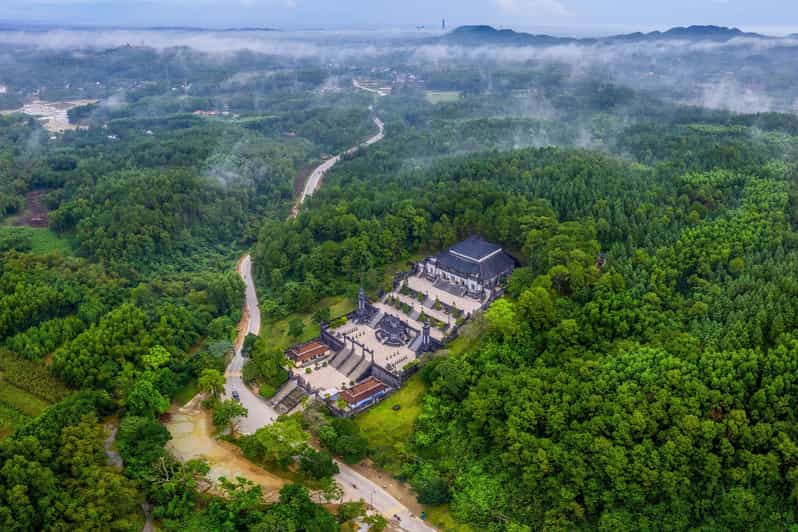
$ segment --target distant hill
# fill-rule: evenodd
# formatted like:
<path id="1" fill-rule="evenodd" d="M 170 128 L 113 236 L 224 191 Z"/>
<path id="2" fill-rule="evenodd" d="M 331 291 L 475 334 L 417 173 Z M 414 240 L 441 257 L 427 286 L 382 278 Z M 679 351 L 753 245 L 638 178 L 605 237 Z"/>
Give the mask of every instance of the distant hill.
<path id="1" fill-rule="evenodd" d="M 624 34 L 600 38 L 582 38 L 558 37 L 542 34 L 530 34 L 507 29 L 497 29 L 491 26 L 483 25 L 458 27 L 450 33 L 438 39 L 448 44 L 456 44 L 466 46 L 491 45 L 514 46 L 548 46 L 562 44 L 580 43 L 584 44 L 664 40 L 668 39 L 673 40 L 711 41 L 722 42 L 741 37 L 769 39 L 770 37 L 754 33 L 747 33 L 735 28 L 715 26 L 702 26 L 674 27 L 664 32 L 658 31 L 647 33 L 636 33 Z"/>
<path id="2" fill-rule="evenodd" d="M 541 46 L 572 43 L 578 41 L 578 39 L 523 33 L 508 29 L 499 30 L 491 26 L 485 25 L 461 26 L 441 38 L 450 43 L 464 45 L 484 45 L 482 44 L 532 46 L 537 45 Z"/>

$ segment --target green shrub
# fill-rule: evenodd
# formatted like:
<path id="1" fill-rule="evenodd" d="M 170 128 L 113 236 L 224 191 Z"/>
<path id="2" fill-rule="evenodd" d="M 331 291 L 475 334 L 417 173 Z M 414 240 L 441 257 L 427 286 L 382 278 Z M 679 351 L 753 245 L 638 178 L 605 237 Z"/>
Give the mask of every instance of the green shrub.
<path id="1" fill-rule="evenodd" d="M 276 394 L 277 390 L 275 387 L 268 384 L 262 384 L 259 389 L 259 393 L 263 398 L 268 399 L 272 397 Z"/>

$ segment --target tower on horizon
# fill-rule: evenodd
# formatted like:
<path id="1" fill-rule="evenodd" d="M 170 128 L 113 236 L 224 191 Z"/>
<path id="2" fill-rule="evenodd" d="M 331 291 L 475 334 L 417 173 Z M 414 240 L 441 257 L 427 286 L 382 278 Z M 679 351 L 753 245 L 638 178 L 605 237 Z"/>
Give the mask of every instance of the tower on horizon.
<path id="1" fill-rule="evenodd" d="M 442 20 L 442 31 L 445 31 L 446 29 L 446 22 L 445 18 L 443 19 Z"/>

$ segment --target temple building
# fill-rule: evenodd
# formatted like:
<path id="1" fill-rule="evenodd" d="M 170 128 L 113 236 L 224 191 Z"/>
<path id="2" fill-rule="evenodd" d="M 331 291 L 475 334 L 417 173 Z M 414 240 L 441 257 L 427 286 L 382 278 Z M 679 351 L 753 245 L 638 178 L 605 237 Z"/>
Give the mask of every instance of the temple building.
<path id="1" fill-rule="evenodd" d="M 330 348 L 325 344 L 316 340 L 296 346 L 287 351 L 286 356 L 298 366 L 303 366 L 320 358 L 322 358 L 331 353 Z"/>
<path id="2" fill-rule="evenodd" d="M 385 395 L 389 388 L 382 382 L 374 377 L 369 377 L 351 388 L 346 390 L 341 393 L 341 397 L 347 404 L 351 408 L 358 408 L 368 404 L 372 403 L 384 395 Z"/>
<path id="3" fill-rule="evenodd" d="M 476 299 L 484 299 L 496 287 L 499 282 L 513 271 L 516 261 L 497 244 L 491 243 L 478 236 L 473 235 L 456 244 L 446 251 L 425 260 L 422 266 L 427 279 L 448 292 L 466 295 Z"/>

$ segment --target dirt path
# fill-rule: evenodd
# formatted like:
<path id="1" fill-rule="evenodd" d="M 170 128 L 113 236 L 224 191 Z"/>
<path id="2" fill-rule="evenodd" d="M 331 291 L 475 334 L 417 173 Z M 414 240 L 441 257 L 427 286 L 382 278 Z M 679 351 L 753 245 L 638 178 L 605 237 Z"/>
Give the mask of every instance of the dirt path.
<path id="1" fill-rule="evenodd" d="M 13 218 L 12 224 L 16 226 L 25 226 L 37 228 L 44 228 L 48 227 L 48 210 L 44 205 L 42 201 L 42 196 L 48 192 L 48 190 L 41 189 L 28 192 L 25 196 L 26 200 L 25 209 L 18 215 Z"/>

